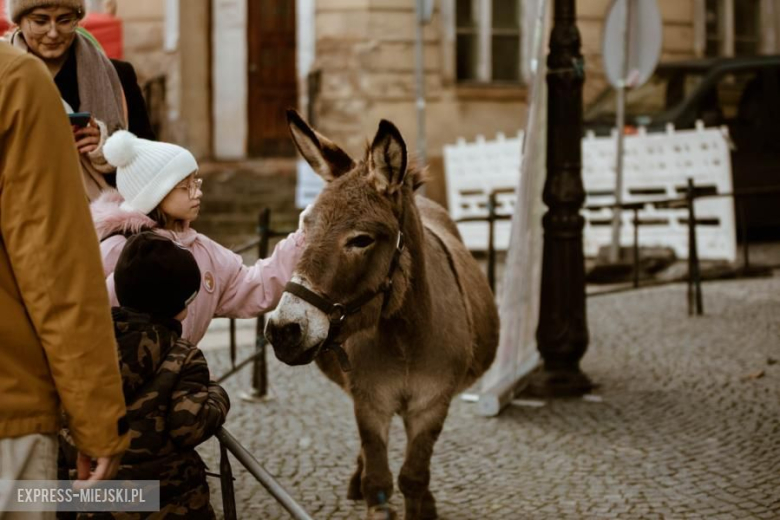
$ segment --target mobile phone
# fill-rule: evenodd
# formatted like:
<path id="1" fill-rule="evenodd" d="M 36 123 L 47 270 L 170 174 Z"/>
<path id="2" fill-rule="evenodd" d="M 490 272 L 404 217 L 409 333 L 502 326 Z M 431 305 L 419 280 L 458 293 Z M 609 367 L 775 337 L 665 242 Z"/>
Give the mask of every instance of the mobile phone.
<path id="1" fill-rule="evenodd" d="M 68 114 L 69 119 L 71 124 L 80 128 L 86 127 L 88 125 L 92 115 L 88 112 L 77 112 Z"/>

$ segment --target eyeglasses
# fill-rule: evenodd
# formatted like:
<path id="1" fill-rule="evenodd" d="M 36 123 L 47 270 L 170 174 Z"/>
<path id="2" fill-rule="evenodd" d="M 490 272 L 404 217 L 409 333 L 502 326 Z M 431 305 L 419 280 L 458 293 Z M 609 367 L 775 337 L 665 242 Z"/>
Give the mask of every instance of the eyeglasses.
<path id="1" fill-rule="evenodd" d="M 177 189 L 184 189 L 188 190 L 188 194 L 190 199 L 195 199 L 198 191 L 201 187 L 203 182 L 202 178 L 197 177 L 192 179 L 187 182 L 177 186 Z"/>
<path id="2" fill-rule="evenodd" d="M 53 21 L 49 18 L 37 17 L 29 17 L 27 18 L 30 31 L 37 36 L 42 36 L 50 32 L 53 25 L 58 33 L 67 35 L 75 32 L 78 26 L 79 16 L 70 16 L 59 18 Z"/>

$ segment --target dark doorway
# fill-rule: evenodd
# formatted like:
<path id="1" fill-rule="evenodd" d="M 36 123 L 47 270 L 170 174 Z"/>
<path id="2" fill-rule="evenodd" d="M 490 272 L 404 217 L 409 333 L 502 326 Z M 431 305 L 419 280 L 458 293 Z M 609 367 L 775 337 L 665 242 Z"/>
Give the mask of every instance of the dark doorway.
<path id="1" fill-rule="evenodd" d="M 287 130 L 285 112 L 288 107 L 297 107 L 296 44 L 296 25 L 295 4 L 294 0 L 248 0 L 248 129 L 248 155 L 256 157 L 293 156 L 295 152 Z"/>

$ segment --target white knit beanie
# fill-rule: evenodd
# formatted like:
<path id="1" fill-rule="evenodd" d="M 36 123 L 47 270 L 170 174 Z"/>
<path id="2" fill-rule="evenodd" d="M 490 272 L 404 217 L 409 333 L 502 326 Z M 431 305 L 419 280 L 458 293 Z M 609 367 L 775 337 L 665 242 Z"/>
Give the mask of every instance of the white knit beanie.
<path id="1" fill-rule="evenodd" d="M 117 187 L 124 200 L 121 208 L 128 211 L 139 211 L 145 214 L 151 213 L 179 182 L 198 170 L 198 165 L 193 155 L 182 147 L 169 143 L 155 142 L 139 138 L 127 131 L 121 130 L 111 135 L 105 142 L 103 150 L 104 156 L 109 163 L 117 168 Z"/>

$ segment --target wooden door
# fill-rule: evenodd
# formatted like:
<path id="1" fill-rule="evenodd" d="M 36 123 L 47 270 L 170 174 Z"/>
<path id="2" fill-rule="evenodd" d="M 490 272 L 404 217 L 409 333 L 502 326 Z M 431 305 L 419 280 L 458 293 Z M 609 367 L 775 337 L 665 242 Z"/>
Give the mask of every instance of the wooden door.
<path id="1" fill-rule="evenodd" d="M 287 129 L 285 111 L 288 107 L 297 108 L 296 44 L 295 0 L 247 0 L 248 10 L 248 120 L 248 155 L 258 157 L 293 156 L 295 152 Z"/>

